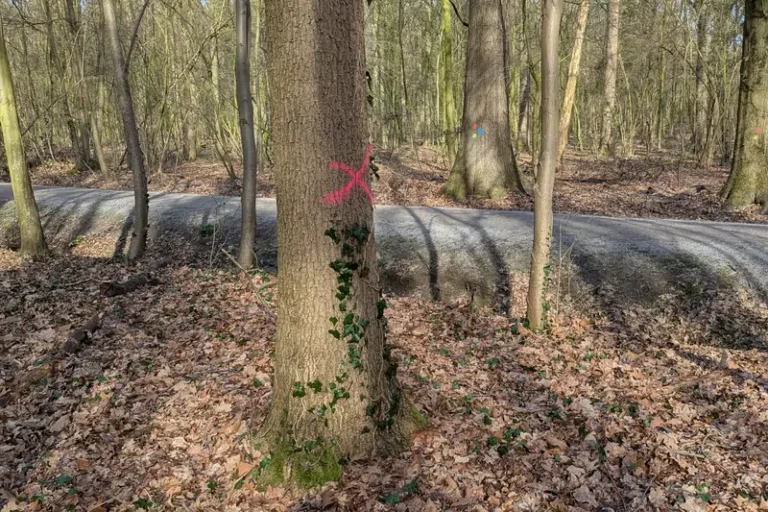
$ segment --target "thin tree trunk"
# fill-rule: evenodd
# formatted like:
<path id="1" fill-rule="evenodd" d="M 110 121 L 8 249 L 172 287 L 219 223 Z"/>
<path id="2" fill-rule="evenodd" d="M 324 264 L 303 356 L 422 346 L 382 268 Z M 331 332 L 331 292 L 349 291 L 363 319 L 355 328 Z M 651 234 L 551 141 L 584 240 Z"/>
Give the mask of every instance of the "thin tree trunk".
<path id="1" fill-rule="evenodd" d="M 709 55 L 709 15 L 710 9 L 702 0 L 698 0 L 695 5 L 698 17 L 697 24 L 697 53 L 695 73 L 696 98 L 694 140 L 694 148 L 699 166 L 707 166 L 707 143 L 708 117 L 710 106 L 708 75 L 707 71 Z"/>
<path id="2" fill-rule="evenodd" d="M 543 328 L 546 321 L 546 295 L 548 284 L 553 216 L 552 201 L 557 156 L 559 113 L 558 48 L 559 44 L 559 30 L 562 13 L 562 0 L 543 0 L 542 11 L 541 51 L 542 56 L 541 85 L 541 150 L 534 190 L 534 234 L 529 287 L 527 302 L 527 315 L 531 329 L 535 331 Z"/>
<path id="3" fill-rule="evenodd" d="M 599 151 L 604 155 L 611 151 L 613 144 L 613 121 L 616 99 L 616 86 L 619 46 L 620 0 L 610 0 L 608 17 L 606 63 L 604 77 L 603 110 Z"/>
<path id="4" fill-rule="evenodd" d="M 442 130 L 450 164 L 452 164 L 456 156 L 457 149 L 456 124 L 456 108 L 453 83 L 453 57 L 451 11 L 450 0 L 442 0 L 441 30 L 441 47 L 440 74 L 442 109 Z"/>
<path id="5" fill-rule="evenodd" d="M 458 156 L 454 164 L 445 187 L 445 194 L 459 200 L 472 196 L 482 198 L 497 198 L 502 196 L 508 187 L 514 187 L 523 192 L 522 181 L 516 170 L 511 144 L 505 76 L 504 49 L 504 31 L 501 0 L 473 0 L 470 4 L 469 29 L 467 47 L 464 112 L 462 124 L 462 141 Z"/>
<path id="6" fill-rule="evenodd" d="M 257 440 L 271 452 L 265 479 L 290 480 L 308 488 L 340 477 L 340 460 L 391 454 L 405 447 L 411 432 L 424 421 L 403 395 L 395 379 L 395 367 L 385 343 L 384 304 L 380 297 L 373 228 L 373 207 L 362 187 L 370 182 L 367 164 L 370 153 L 366 125 L 366 96 L 363 17 L 364 3 L 357 0 L 266 0 L 267 28 L 269 77 L 273 93 L 275 177 L 278 194 L 278 261 L 280 294 L 274 363 L 275 373 L 271 408 Z M 341 169 L 346 164 L 360 178 L 346 196 L 332 194 L 354 179 Z"/>
<path id="7" fill-rule="evenodd" d="M 236 50 L 235 72 L 236 76 L 236 89 L 240 131 L 243 156 L 243 188 L 241 198 L 241 205 L 242 209 L 240 247 L 238 261 L 242 267 L 248 269 L 254 265 L 254 250 L 256 235 L 256 185 L 257 157 L 254 133 L 254 121 L 250 74 L 251 6 L 250 0 L 236 0 L 235 6 Z"/>
<path id="8" fill-rule="evenodd" d="M 768 154 L 765 149 L 768 142 L 768 0 L 746 0 L 745 17 L 743 37 L 743 50 L 736 136 L 731 173 L 722 193 L 726 206 L 732 209 L 742 209 L 753 204 L 760 204 L 764 209 L 768 209 Z"/>
<path id="9" fill-rule="evenodd" d="M 147 179 L 136 120 L 129 81 L 120 43 L 113 0 L 103 0 L 105 27 L 110 43 L 112 54 L 122 120 L 125 135 L 129 164 L 133 174 L 134 198 L 135 203 L 133 229 L 128 255 L 129 260 L 134 261 L 142 257 L 146 249 L 148 225 L 148 212 L 149 204 Z"/>
<path id="10" fill-rule="evenodd" d="M 557 151 L 557 167 L 562 168 L 563 157 L 568 141 L 570 129 L 571 119 L 577 84 L 580 72 L 580 65 L 583 43 L 588 20 L 590 0 L 581 0 L 581 4 L 579 9 L 576 33 L 569 66 L 568 78 L 561 110 L 559 132 L 559 139 Z"/>
<path id="11" fill-rule="evenodd" d="M 27 165 L 18 118 L 12 77 L 5 42 L 2 13 L 0 11 L 0 124 L 11 181 L 13 195 L 16 208 L 20 232 L 21 246 L 20 252 L 23 257 L 35 259 L 44 257 L 47 253 L 47 249 Z"/>

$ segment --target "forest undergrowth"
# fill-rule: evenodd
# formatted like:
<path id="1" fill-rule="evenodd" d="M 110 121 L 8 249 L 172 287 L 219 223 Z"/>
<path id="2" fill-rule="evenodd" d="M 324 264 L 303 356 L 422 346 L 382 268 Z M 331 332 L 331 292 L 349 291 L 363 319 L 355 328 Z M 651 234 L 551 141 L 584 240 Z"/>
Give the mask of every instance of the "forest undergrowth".
<path id="1" fill-rule="evenodd" d="M 728 167 L 716 165 L 708 168 L 697 166 L 694 160 L 663 152 L 641 153 L 632 158 L 599 159 L 589 153 L 570 150 L 566 153 L 564 168 L 556 174 L 553 209 L 560 213 L 575 213 L 616 217 L 665 218 L 742 222 L 768 222 L 768 216 L 756 205 L 739 212 L 728 211 L 719 197 L 719 193 L 728 176 Z M 372 178 L 372 189 L 377 203 L 416 206 L 533 210 L 533 198 L 510 192 L 498 199 L 455 201 L 441 193 L 451 169 L 439 150 L 429 146 L 420 146 L 417 154 L 408 146 L 395 151 L 379 148 L 374 154 L 375 174 Z M 178 162 L 171 156 L 161 172 L 156 169 L 150 174 L 149 191 L 240 196 L 241 182 L 230 179 L 223 165 L 201 152 L 201 157 L 193 162 Z M 121 168 L 109 183 L 98 170 L 76 172 L 69 156 L 63 153 L 31 170 L 33 184 L 40 185 L 133 190 L 132 177 L 128 168 Z M 272 167 L 268 164 L 258 172 L 258 197 L 275 197 Z M 519 164 L 528 179 L 532 179 L 530 156 L 522 153 L 519 157 Z M 0 171 L 0 181 L 8 181 L 8 177 Z"/>
<path id="2" fill-rule="evenodd" d="M 380 510 L 417 511 L 598 510 L 756 510 L 768 507 L 768 309 L 763 301 L 703 282 L 681 282 L 652 307 L 618 306 L 604 290 L 575 309 L 563 305 L 546 333 L 531 333 L 522 322 L 467 303 L 435 303 L 416 297 L 388 297 L 389 338 L 399 363 L 399 378 L 416 406 L 429 418 L 430 427 L 416 436 L 409 452 L 387 460 L 350 460 L 340 481 L 305 495 L 281 488 L 259 489 L 256 478 L 270 456 L 248 449 L 250 436 L 261 424 L 270 401 L 277 286 L 255 289 L 270 275 L 197 265 L 182 246 L 159 249 L 138 267 L 99 257 L 108 248 L 89 238 L 44 263 L 24 263 L 12 251 L 0 250 L 0 488 L 1 510 L 84 510 L 93 512 L 151 510 Z M 123 283 L 139 274 L 149 278 L 133 291 L 117 295 L 105 282 Z M 95 319 L 96 329 L 81 339 L 72 333 Z M 157 262 L 172 249 L 180 263 Z"/>

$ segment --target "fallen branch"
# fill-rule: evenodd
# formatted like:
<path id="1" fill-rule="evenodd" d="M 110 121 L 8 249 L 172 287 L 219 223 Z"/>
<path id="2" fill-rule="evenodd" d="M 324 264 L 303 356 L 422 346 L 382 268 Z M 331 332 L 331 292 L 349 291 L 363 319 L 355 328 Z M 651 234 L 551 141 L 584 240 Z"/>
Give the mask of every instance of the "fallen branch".
<path id="1" fill-rule="evenodd" d="M 99 329 L 102 317 L 100 314 L 96 314 L 85 324 L 72 332 L 60 350 L 60 355 L 74 354 L 79 351 L 83 344 L 88 342 L 96 331 Z"/>
<path id="2" fill-rule="evenodd" d="M 159 280 L 152 273 L 170 263 L 170 259 L 166 258 L 158 261 L 151 265 L 149 271 L 145 273 L 139 274 L 121 282 L 117 281 L 105 282 L 100 285 L 100 292 L 108 297 L 113 297 L 130 293 L 141 287 L 148 285 L 155 285 L 159 284 Z"/>
<path id="3" fill-rule="evenodd" d="M 267 283 L 263 283 L 257 286 L 253 282 L 250 275 L 229 252 L 222 248 L 221 250 L 224 255 L 246 276 L 247 281 L 255 295 L 269 315 L 274 317 L 275 315 L 270 308 L 269 305 L 261 295 L 260 292 L 261 290 L 274 285 L 277 284 L 277 281 L 271 281 Z"/>

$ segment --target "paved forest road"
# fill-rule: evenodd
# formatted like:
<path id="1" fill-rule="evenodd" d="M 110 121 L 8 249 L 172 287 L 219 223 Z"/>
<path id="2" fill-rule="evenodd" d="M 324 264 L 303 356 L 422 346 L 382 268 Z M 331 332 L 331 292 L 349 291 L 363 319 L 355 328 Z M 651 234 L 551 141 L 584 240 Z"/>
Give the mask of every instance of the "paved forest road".
<path id="1" fill-rule="evenodd" d="M 561 214 L 555 216 L 553 255 L 555 262 L 567 261 L 574 264 L 574 276 L 578 282 L 589 287 L 608 285 L 639 301 L 652 299 L 668 287 L 702 278 L 735 279 L 768 296 L 768 225 L 646 219 L 627 219 Z M 494 300 L 509 294 L 510 278 L 514 273 L 526 272 L 529 264 L 533 217 L 531 212 L 388 206 L 376 207 L 376 234 L 383 274 L 389 290 L 402 292 L 420 289 L 436 298 L 468 293 Z M 133 199 L 132 192 L 39 187 L 36 193 L 48 236 L 68 240 L 75 236 L 96 232 L 129 232 Z M 216 244 L 237 245 L 239 225 L 239 198 L 165 193 L 152 193 L 150 199 L 150 236 L 182 233 L 211 246 L 212 237 L 201 226 L 216 226 Z M 258 199 L 258 210 L 260 262 L 275 264 L 276 203 L 273 199 Z M 0 184 L 0 239 L 15 218 L 9 184 Z"/>

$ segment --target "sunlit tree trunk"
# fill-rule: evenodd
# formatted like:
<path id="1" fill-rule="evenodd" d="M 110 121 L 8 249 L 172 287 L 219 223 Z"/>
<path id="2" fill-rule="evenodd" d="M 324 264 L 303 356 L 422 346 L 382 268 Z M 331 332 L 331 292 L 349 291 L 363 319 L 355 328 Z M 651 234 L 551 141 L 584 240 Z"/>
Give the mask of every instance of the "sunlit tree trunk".
<path id="1" fill-rule="evenodd" d="M 708 159 L 707 138 L 710 103 L 708 80 L 709 38 L 709 13 L 710 9 L 702 0 L 698 0 L 694 5 L 697 13 L 697 52 L 695 74 L 696 102 L 695 109 L 694 148 L 698 163 L 703 166 L 708 166 Z"/>
<path id="2" fill-rule="evenodd" d="M 511 144 L 508 111 L 508 101 L 505 78 L 504 43 L 501 0 L 472 0 L 470 7 L 465 86 L 465 96 L 461 147 L 445 187 L 445 194 L 458 200 L 468 197 L 497 198 L 503 195 L 509 186 L 522 190 L 522 183 L 516 168 Z"/>
<path id="3" fill-rule="evenodd" d="M 604 76 L 603 108 L 600 143 L 599 148 L 601 154 L 606 154 L 612 149 L 613 141 L 613 122 L 616 99 L 616 87 L 619 45 L 620 0 L 610 0 L 608 17 L 606 61 Z"/>
<path id="4" fill-rule="evenodd" d="M 147 179 L 144 162 L 135 115 L 131 90 L 119 37 L 113 0 L 103 0 L 105 27 L 110 43 L 121 114 L 126 142 L 129 165 L 133 174 L 134 200 L 134 215 L 133 230 L 128 255 L 128 259 L 133 261 L 143 257 L 146 247 L 148 226 L 148 212 L 149 204 Z"/>
<path id="5" fill-rule="evenodd" d="M 764 209 L 768 208 L 768 16 L 768 0 L 746 0 L 745 17 L 743 32 L 743 49 L 736 138 L 731 173 L 722 193 L 726 205 L 733 209 L 740 209 L 755 204 L 760 204 Z"/>
<path id="6" fill-rule="evenodd" d="M 256 236 L 256 186 L 257 158 L 254 134 L 254 121 L 250 74 L 251 18 L 251 7 L 250 0 L 236 0 L 235 6 L 236 50 L 236 87 L 240 132 L 243 156 L 243 186 L 241 198 L 241 205 L 242 209 L 240 247 L 238 261 L 242 267 L 247 269 L 254 265 L 254 248 Z"/>
<path id="7" fill-rule="evenodd" d="M 302 486 L 314 486 L 340 477 L 340 460 L 391 454 L 405 447 L 420 417 L 402 394 L 395 379 L 395 365 L 385 344 L 383 306 L 379 301 L 379 285 L 373 229 L 373 207 L 361 186 L 370 182 L 367 165 L 366 92 L 362 2 L 355 0 L 266 0 L 268 62 L 274 110 L 274 153 L 278 208 L 278 261 L 280 294 L 274 364 L 274 389 L 269 413 L 257 440 L 270 455 L 265 481 L 290 480 Z M 348 165 L 360 174 L 361 183 L 329 203 L 324 197 L 353 179 L 332 162 Z"/>
<path id="8" fill-rule="evenodd" d="M 23 257 L 35 259 L 45 257 L 47 249 L 27 165 L 18 118 L 12 78 L 5 42 L 4 22 L 0 11 L 0 123 L 16 209 L 20 231 L 21 247 L 20 253 Z"/>
<path id="9" fill-rule="evenodd" d="M 588 21 L 590 0 L 581 0 L 581 4 L 579 9 L 575 40 L 573 45 L 569 67 L 568 76 L 560 117 L 559 136 L 559 140 L 557 150 L 557 166 L 562 167 L 563 156 L 568 142 L 570 129 L 571 117 L 580 70 L 580 66 L 583 43 Z"/>
<path id="10" fill-rule="evenodd" d="M 532 330 L 539 330 L 544 327 L 546 319 L 546 294 L 548 283 L 553 218 L 552 201 L 558 142 L 559 106 L 558 55 L 560 21 L 562 14 L 562 0 L 543 0 L 542 11 L 541 52 L 542 56 L 541 71 L 541 151 L 534 189 L 534 234 L 529 287 L 527 302 L 527 316 Z"/>

